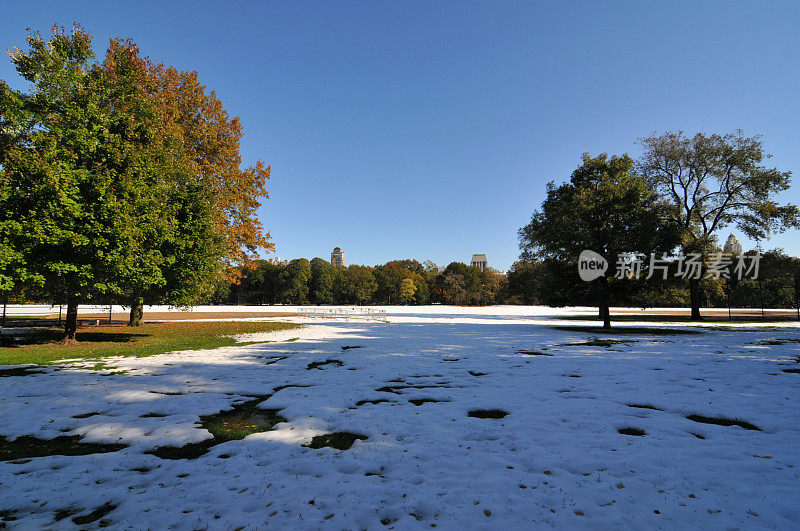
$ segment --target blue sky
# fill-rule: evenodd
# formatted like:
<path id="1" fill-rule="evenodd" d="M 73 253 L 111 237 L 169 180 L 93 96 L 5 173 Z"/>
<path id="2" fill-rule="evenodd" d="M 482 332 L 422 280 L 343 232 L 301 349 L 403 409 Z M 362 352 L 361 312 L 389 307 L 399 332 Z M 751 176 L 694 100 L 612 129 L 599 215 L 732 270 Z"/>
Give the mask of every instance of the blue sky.
<path id="1" fill-rule="evenodd" d="M 44 31 L 54 23 L 80 22 L 95 38 L 95 51 L 101 56 L 111 36 L 133 37 L 145 55 L 186 70 L 197 70 L 203 83 L 216 91 L 230 113 L 241 117 L 244 129 L 242 153 L 247 164 L 261 159 L 272 165 L 271 196 L 259 212 L 282 258 L 328 256 L 334 245 L 344 247 L 348 263 L 378 264 L 394 258 L 431 259 L 440 264 L 468 260 L 475 251 L 487 254 L 490 265 L 506 270 L 518 255 L 516 232 L 543 201 L 546 182 L 567 180 L 583 152 L 638 155 L 635 138 L 669 130 L 728 132 L 741 127 L 747 135 L 762 134 L 773 165 L 800 176 L 800 31 L 800 3 L 792 2 L 455 2 L 16 2 L 6 4 L 0 26 L 1 47 L 23 46 L 27 26 Z M 765 243 L 800 256 L 800 240 L 793 230 Z M 8 59 L 0 61 L 0 77 L 22 88 Z M 800 204 L 797 185 L 781 199 Z"/>

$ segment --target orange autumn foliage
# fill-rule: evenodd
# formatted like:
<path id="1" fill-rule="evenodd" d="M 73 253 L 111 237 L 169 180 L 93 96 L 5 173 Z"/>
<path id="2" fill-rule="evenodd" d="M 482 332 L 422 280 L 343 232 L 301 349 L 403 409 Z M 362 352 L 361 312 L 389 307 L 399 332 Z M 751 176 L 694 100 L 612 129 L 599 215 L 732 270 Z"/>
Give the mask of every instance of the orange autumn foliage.
<path id="1" fill-rule="evenodd" d="M 172 124 L 195 171 L 213 192 L 218 230 L 225 240 L 226 252 L 223 258 L 223 275 L 227 281 L 239 282 L 241 268 L 252 268 L 260 250 L 271 251 L 275 246 L 255 215 L 262 199 L 269 198 L 265 183 L 270 177 L 270 167 L 259 161 L 253 166 L 241 169 L 240 143 L 242 136 L 242 127 L 238 117 L 230 118 L 214 91 L 206 93 L 206 87 L 198 82 L 198 73 L 181 71 L 161 64 L 151 64 L 150 70 L 156 84 L 156 95 L 165 123 Z"/>

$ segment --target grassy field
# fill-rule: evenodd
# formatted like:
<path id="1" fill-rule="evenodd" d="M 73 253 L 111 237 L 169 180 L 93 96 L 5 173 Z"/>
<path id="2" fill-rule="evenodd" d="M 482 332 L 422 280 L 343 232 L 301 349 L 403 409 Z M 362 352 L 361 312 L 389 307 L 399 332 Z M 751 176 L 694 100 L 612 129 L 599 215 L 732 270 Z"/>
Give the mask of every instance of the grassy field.
<path id="1" fill-rule="evenodd" d="M 250 344 L 236 342 L 231 335 L 286 330 L 300 327 L 296 324 L 269 322 L 214 322 L 152 323 L 133 328 L 122 325 L 105 325 L 81 327 L 78 331 L 76 345 L 61 345 L 57 343 L 63 338 L 63 329 L 49 328 L 25 334 L 0 336 L 0 365 L 32 364 L 49 364 L 68 359 L 91 359 L 109 356 L 127 356 L 142 357 L 182 350 L 212 349 L 226 346 Z"/>

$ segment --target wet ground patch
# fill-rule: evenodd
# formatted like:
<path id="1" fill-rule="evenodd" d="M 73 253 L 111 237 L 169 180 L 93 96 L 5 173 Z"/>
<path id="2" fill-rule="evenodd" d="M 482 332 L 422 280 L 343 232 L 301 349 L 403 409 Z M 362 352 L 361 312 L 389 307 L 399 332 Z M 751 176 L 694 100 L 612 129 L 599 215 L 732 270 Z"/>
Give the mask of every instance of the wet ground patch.
<path id="1" fill-rule="evenodd" d="M 645 430 L 639 428 L 633 427 L 625 427 L 618 429 L 618 433 L 625 435 L 634 436 L 642 436 L 646 435 Z"/>
<path id="2" fill-rule="evenodd" d="M 723 426 L 738 426 L 747 430 L 758 431 L 762 431 L 759 427 L 747 421 L 741 419 L 722 417 L 711 417 L 695 414 L 686 416 L 686 418 L 692 421 L 700 423 L 713 424 Z"/>
<path id="3" fill-rule="evenodd" d="M 468 415 L 470 417 L 484 419 L 501 419 L 508 415 L 508 412 L 500 409 L 476 409 L 468 411 Z"/>
<path id="4" fill-rule="evenodd" d="M 231 410 L 224 411 L 211 415 L 200 417 L 201 427 L 207 430 L 212 434 L 213 438 L 197 443 L 191 443 L 180 447 L 164 446 L 148 452 L 163 459 L 194 459 L 207 453 L 211 447 L 229 441 L 242 439 L 248 435 L 271 430 L 277 423 L 286 422 L 285 418 L 278 414 L 279 409 L 262 409 L 256 406 L 266 398 L 261 397 L 235 405 Z"/>
<path id="5" fill-rule="evenodd" d="M 449 402 L 449 400 L 445 400 L 429 398 L 418 398 L 416 399 L 410 399 L 409 402 L 416 406 L 420 406 L 427 403 L 434 403 Z"/>
<path id="6" fill-rule="evenodd" d="M 648 409 L 652 410 L 663 411 L 663 410 L 648 403 L 644 404 L 632 403 L 630 403 L 626 406 L 633 408 Z"/>
<path id="7" fill-rule="evenodd" d="M 327 447 L 333 448 L 339 450 L 348 450 L 356 440 L 366 440 L 369 438 L 365 435 L 349 432 L 334 432 L 313 437 L 310 443 L 306 446 L 313 449 L 319 449 Z"/>
<path id="8" fill-rule="evenodd" d="M 41 369 L 33 367 L 16 367 L 18 368 L 0 369 L 0 377 L 12 377 L 27 376 L 44 373 L 45 371 Z"/>
<path id="9" fill-rule="evenodd" d="M 308 370 L 318 369 L 321 370 L 324 366 L 331 365 L 338 367 L 342 367 L 344 363 L 342 361 L 334 359 L 327 359 L 324 361 L 320 361 L 309 363 L 306 368 Z"/>
<path id="10" fill-rule="evenodd" d="M 98 507 L 94 510 L 86 515 L 73 517 L 72 522 L 77 525 L 85 525 L 99 520 L 117 508 L 117 505 L 109 502 L 106 503 Z M 106 522 L 106 525 L 110 524 L 112 522 Z M 100 524 L 105 523 L 102 520 Z M 103 524 L 99 527 L 105 527 Z"/>
<path id="11" fill-rule="evenodd" d="M 18 459 L 56 455 L 74 456 L 113 452 L 126 448 L 127 445 L 119 444 L 83 443 L 80 436 L 61 436 L 51 439 L 42 439 L 27 435 L 10 440 L 0 436 L 0 461 L 10 461 Z"/>
<path id="12" fill-rule="evenodd" d="M 82 419 L 89 418 L 89 417 L 101 415 L 103 413 L 97 412 L 90 412 L 82 414 L 74 415 L 70 418 L 78 419 Z"/>

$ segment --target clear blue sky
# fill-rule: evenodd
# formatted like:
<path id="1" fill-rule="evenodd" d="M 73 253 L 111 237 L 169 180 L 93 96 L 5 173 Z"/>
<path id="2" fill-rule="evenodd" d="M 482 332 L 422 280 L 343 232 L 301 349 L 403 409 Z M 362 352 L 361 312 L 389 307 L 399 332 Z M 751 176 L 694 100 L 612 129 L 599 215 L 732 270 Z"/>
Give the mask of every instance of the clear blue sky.
<path id="1" fill-rule="evenodd" d="M 27 26 L 44 31 L 55 22 L 68 25 L 77 20 L 94 35 L 96 53 L 103 54 L 110 36 L 132 37 L 146 55 L 183 69 L 198 71 L 202 81 L 216 91 L 230 113 L 241 117 L 244 127 L 243 156 L 248 163 L 261 159 L 272 165 L 271 196 L 259 212 L 282 258 L 328 256 L 335 245 L 343 246 L 348 263 L 377 264 L 396 258 L 431 259 L 440 264 L 468 260 L 473 252 L 486 252 L 490 265 L 506 270 L 518 255 L 516 233 L 543 199 L 546 181 L 567 179 L 583 153 L 638 153 L 634 140 L 652 132 L 674 130 L 762 134 L 773 164 L 800 177 L 800 3 L 794 2 L 332 2 L 36 2 L 6 2 L 0 22 L 1 47 L 23 46 Z M 765 244 L 800 256 L 800 239 L 794 230 Z M 0 77 L 21 88 L 8 59 L 0 61 Z M 800 202 L 797 185 L 782 196 L 784 201 Z"/>

